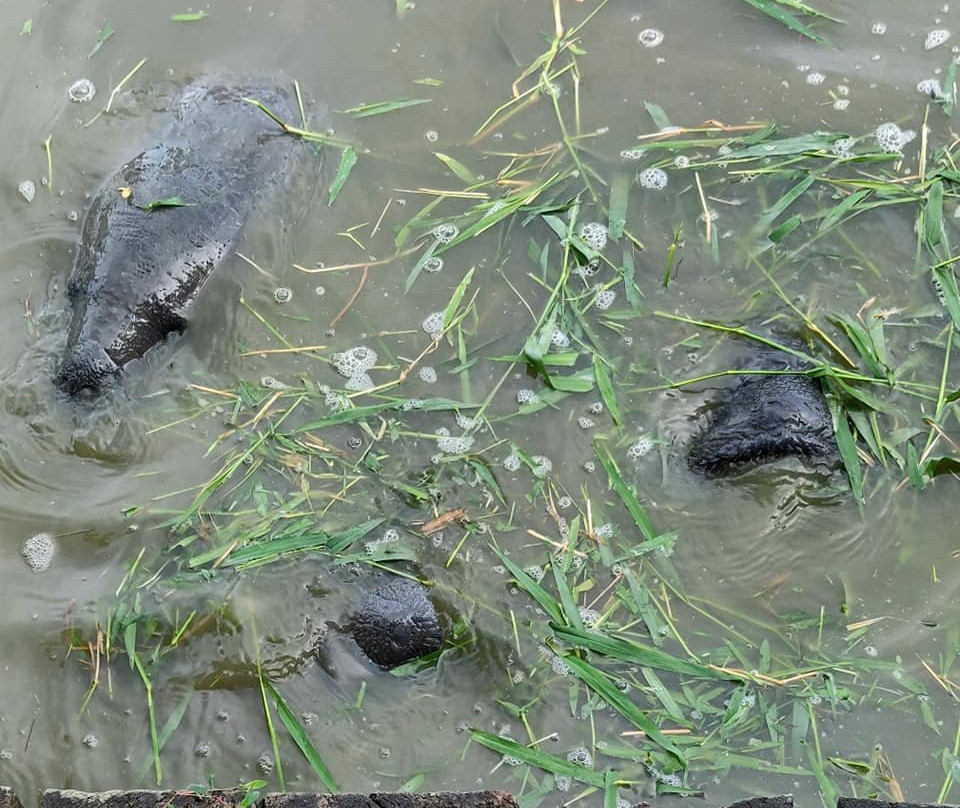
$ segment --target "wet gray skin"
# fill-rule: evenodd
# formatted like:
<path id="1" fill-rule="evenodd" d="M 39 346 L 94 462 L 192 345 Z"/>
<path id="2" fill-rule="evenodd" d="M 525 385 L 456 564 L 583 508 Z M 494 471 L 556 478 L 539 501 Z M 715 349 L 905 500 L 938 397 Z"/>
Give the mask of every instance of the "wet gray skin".
<path id="1" fill-rule="evenodd" d="M 96 396 L 128 362 L 141 357 L 173 331 L 183 331 L 188 308 L 205 282 L 230 251 L 257 205 L 289 175 L 318 158 L 311 145 L 287 134 L 244 97 L 257 99 L 285 120 L 300 120 L 287 93 L 270 83 L 205 80 L 189 85 L 175 107 L 175 120 L 158 144 L 139 154 L 104 182 L 86 212 L 68 291 L 74 314 L 57 383 L 70 395 Z M 178 197 L 185 205 L 148 208 L 153 203 Z"/>
<path id="2" fill-rule="evenodd" d="M 727 393 L 711 412 L 706 430 L 691 444 L 688 456 L 690 468 L 709 477 L 739 472 L 749 466 L 793 455 L 815 460 L 832 460 L 837 454 L 831 415 L 818 381 L 803 375 L 747 375 Z M 785 352 L 764 349 L 751 356 L 743 370 L 802 370 L 800 361 Z"/>
<path id="3" fill-rule="evenodd" d="M 350 622 L 349 628 L 359 647 L 372 662 L 384 668 L 392 668 L 437 650 L 443 645 L 443 633 L 435 608 L 421 585 L 407 578 L 391 578 L 369 591 Z"/>

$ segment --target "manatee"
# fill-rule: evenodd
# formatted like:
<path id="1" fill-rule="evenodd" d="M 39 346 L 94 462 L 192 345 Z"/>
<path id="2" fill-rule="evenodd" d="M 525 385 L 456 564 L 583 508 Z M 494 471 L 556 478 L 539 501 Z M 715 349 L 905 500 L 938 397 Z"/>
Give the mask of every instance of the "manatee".
<path id="1" fill-rule="evenodd" d="M 73 314 L 64 357 L 55 381 L 69 394 L 96 397 L 126 364 L 141 357 L 171 333 L 184 330 L 190 305 L 208 278 L 231 251 L 248 220 L 271 191 L 275 191 L 286 177 L 311 166 L 319 157 L 311 145 L 285 133 L 260 110 L 243 98 L 255 98 L 286 121 L 298 119 L 288 93 L 270 83 L 205 79 L 188 86 L 175 105 L 174 120 L 156 144 L 134 157 L 104 182 L 87 209 L 67 290 Z"/>
<path id="2" fill-rule="evenodd" d="M 423 656 L 441 648 L 444 636 L 435 607 L 427 597 L 425 590 L 419 583 L 406 578 L 396 577 L 385 581 L 368 592 L 349 622 L 349 630 L 360 649 L 373 662 L 380 667 L 392 668 Z"/>
<path id="3" fill-rule="evenodd" d="M 818 380 L 804 375 L 745 375 L 738 383 L 723 395 L 710 412 L 705 430 L 691 442 L 687 461 L 692 470 L 711 477 L 737 472 L 746 467 L 792 455 L 813 459 L 834 459 L 836 450 L 832 418 Z M 799 358 L 779 350 L 765 348 L 755 352 L 742 367 L 746 370 L 800 371 L 804 368 Z"/>

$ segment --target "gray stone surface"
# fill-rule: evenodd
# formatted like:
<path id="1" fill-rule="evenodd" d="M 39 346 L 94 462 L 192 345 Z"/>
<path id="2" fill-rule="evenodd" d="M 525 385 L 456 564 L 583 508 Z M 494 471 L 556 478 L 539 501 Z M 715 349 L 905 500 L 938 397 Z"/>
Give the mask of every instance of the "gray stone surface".
<path id="1" fill-rule="evenodd" d="M 291 793 L 266 795 L 256 802 L 257 808 L 518 808 L 514 799 L 508 792 L 498 791 L 481 792 L 421 794 L 353 794 L 331 795 Z M 42 797 L 40 808 L 205 808 L 209 807 L 226 808 L 239 804 L 245 794 L 241 789 L 215 790 L 201 796 L 190 791 L 113 791 L 90 793 L 71 790 L 47 790 Z M 23 808 L 10 791 L 11 803 L 0 802 L 0 808 Z"/>
<path id="2" fill-rule="evenodd" d="M 0 808 L 23 808 L 18 798 L 10 788 L 0 787 Z"/>
<path id="3" fill-rule="evenodd" d="M 846 797 L 839 797 L 837 804 L 837 808 L 945 808 L 945 806 L 923 803 L 899 802 L 895 802 Z"/>
<path id="4" fill-rule="evenodd" d="M 793 795 L 780 795 L 772 797 L 756 797 L 744 800 L 732 804 L 727 808 L 793 808 Z"/>

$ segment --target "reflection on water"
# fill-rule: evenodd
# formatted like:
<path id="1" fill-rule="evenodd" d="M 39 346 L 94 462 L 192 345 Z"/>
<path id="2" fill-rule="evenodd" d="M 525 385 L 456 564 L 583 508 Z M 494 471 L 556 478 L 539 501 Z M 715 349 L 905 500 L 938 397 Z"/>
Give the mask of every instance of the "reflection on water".
<path id="1" fill-rule="evenodd" d="M 750 174 L 697 186 L 689 161 L 716 157 L 713 150 L 650 161 L 637 137 L 669 125 L 779 123 L 795 135 L 826 128 L 860 137 L 891 121 L 945 143 L 948 121 L 917 84 L 946 81 L 955 39 L 926 46 L 931 31 L 951 29 L 954 10 L 873 0 L 866 18 L 847 3 L 847 25 L 823 25 L 835 48 L 804 41 L 736 0 L 609 0 L 583 30 L 577 80 L 557 79 L 564 110 L 576 106 L 601 201 L 621 176 L 632 188 L 626 227 L 646 248 L 632 251 L 638 300 L 618 284 L 595 294 L 589 275 L 577 279 L 587 312 L 574 327 L 554 334 L 553 351 L 578 350 L 590 326 L 612 360 L 623 425 L 619 430 L 598 391 L 550 400 L 535 415 L 516 417 L 517 405 L 550 394 L 536 375 L 505 361 L 523 346 L 548 298 L 559 258 L 543 219 L 509 222 L 436 257 L 406 290 L 420 251 L 391 262 L 399 229 L 437 193 L 493 177 L 511 158 L 543 147 L 543 171 L 552 171 L 562 133 L 545 96 L 497 130 L 470 142 L 556 24 L 548 0 L 396 3 L 211 3 L 199 23 L 173 23 L 168 9 L 94 0 L 82 4 L 20 3 L 0 10 L 0 120 L 7 158 L 0 180 L 0 242 L 6 293 L 0 299 L 0 581 L 6 596 L 0 635 L 6 653 L 0 671 L 0 780 L 27 798 L 45 785 L 100 789 L 150 783 L 155 775 L 143 680 L 125 652 L 136 647 L 152 672 L 165 785 L 264 779 L 300 790 L 319 788 L 318 776 L 283 735 L 279 766 L 265 725 L 258 664 L 315 743 L 343 790 L 506 788 L 528 794 L 529 807 L 571 802 L 581 790 L 468 743 L 470 727 L 528 742 L 561 759 L 581 747 L 631 780 L 620 797 L 635 803 L 677 774 L 656 770 L 630 725 L 574 684 L 568 665 L 541 646 L 549 639 L 543 609 L 516 585 L 489 540 L 556 592 L 546 560 L 576 523 L 616 549 L 574 594 L 585 620 L 621 620 L 625 600 L 642 601 L 626 635 L 683 656 L 675 635 L 716 665 L 781 674 L 778 659 L 812 667 L 849 655 L 878 665 L 869 695 L 837 668 L 815 684 L 769 685 L 709 700 L 696 683 L 671 679 L 679 706 L 639 664 L 617 671 L 640 704 L 698 732 L 742 701 L 761 699 L 764 719 L 735 735 L 730 747 L 767 757 L 753 768 L 727 754 L 700 760 L 683 786 L 703 791 L 711 806 L 753 793 L 793 791 L 803 806 L 819 802 L 806 733 L 812 715 L 825 755 L 864 761 L 879 743 L 907 798 L 934 800 L 954 759 L 950 672 L 956 650 L 955 516 L 948 477 L 921 493 L 902 483 L 896 464 L 864 466 L 865 507 L 852 500 L 845 477 L 789 461 L 709 483 L 689 473 L 682 453 L 704 405 L 729 379 L 651 393 L 645 388 L 726 369 L 731 348 L 710 332 L 654 316 L 656 311 L 738 324 L 785 310 L 753 258 L 760 255 L 799 310 L 854 313 L 868 300 L 909 314 L 887 328 L 898 361 L 939 383 L 941 309 L 915 261 L 914 212 L 881 207 L 806 249 L 774 251 L 755 223 L 793 184 Z M 327 148 L 323 188 L 292 188 L 283 206 L 262 213 L 199 301 L 191 327 L 131 367 L 123 386 L 95 408 L 78 408 L 59 398 L 51 383 L 68 324 L 64 288 L 86 203 L 110 172 L 152 142 L 179 87 L 198 75 L 231 72 L 300 80 L 311 118 L 358 147 L 359 160 L 332 206 L 328 199 L 341 154 Z M 365 345 L 377 358 L 364 372 L 375 386 L 388 383 L 429 344 L 422 323 L 445 307 L 470 268 L 477 295 L 464 328 L 471 344 L 441 344 L 389 395 L 460 400 L 491 420 L 470 449 L 490 465 L 464 467 L 445 458 L 436 431 L 462 435 L 469 412 L 376 413 L 363 428 L 353 423 L 286 433 L 330 414 L 313 397 L 295 405 L 282 429 L 258 412 L 265 376 L 274 392 L 345 385 L 332 356 Z M 378 671 L 338 629 L 361 592 L 370 559 L 427 578 L 452 627 L 456 650 L 405 676 Z M 244 532 L 299 535 L 316 525 L 333 534 L 374 516 L 388 521 L 357 542 L 352 563 L 309 552 L 237 572 L 228 558 Z M 624 579 L 630 548 L 645 541 L 607 481 L 596 444 L 608 447 L 672 552 L 652 556 L 663 578 Z M 201 531 L 171 533 L 169 523 L 221 468 L 240 469 L 210 500 Z M 25 540 L 46 532 L 58 549 L 48 570 L 34 573 L 22 555 Z M 367 119 L 334 112 L 369 102 L 417 98 L 431 102 Z M 477 522 L 420 532 L 421 523 L 463 506 Z M 85 126 L 142 58 L 148 60 L 102 118 Z M 599 245 L 600 229 L 588 226 L 579 237 L 619 262 L 622 245 Z M 84 77 L 98 89 L 90 103 L 71 103 L 67 92 Z M 837 203 L 815 190 L 799 204 L 807 216 Z M 561 2 L 568 23 L 599 7 Z M 496 480 L 504 501 L 484 496 L 483 468 Z M 159 552 L 176 539 L 192 567 Z M 127 624 L 123 651 L 100 643 Z M 917 140 L 906 145 L 905 176 L 916 169 Z M 865 786 L 826 764 L 841 789 Z M 819 694 L 825 680 L 842 691 L 828 706 Z M 947 202 L 946 237 L 956 240 L 952 202 Z M 36 186 L 29 204 L 16 190 L 27 179 Z M 108 22 L 113 34 L 89 56 Z M 635 587 L 607 593 L 612 578 Z M 716 248 L 702 240 L 708 218 Z M 232 398 L 238 377 L 252 386 Z"/>

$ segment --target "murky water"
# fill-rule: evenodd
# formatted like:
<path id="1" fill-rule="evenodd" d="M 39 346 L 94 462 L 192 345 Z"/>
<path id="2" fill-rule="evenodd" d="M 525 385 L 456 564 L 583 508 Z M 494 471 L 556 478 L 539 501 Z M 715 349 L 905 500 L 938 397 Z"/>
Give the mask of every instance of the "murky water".
<path id="1" fill-rule="evenodd" d="M 855 504 L 842 472 L 825 475 L 793 461 L 730 480 L 706 482 L 687 471 L 682 456 L 698 410 L 724 380 L 651 393 L 646 388 L 731 367 L 737 348 L 709 331 L 654 315 L 657 310 L 731 324 L 784 311 L 753 255 L 801 308 L 854 314 L 870 299 L 896 313 L 888 325 L 894 363 L 911 361 L 921 382 L 939 385 L 944 326 L 934 290 L 917 259 L 913 208 L 880 207 L 804 250 L 762 251 L 753 225 L 791 184 L 780 179 L 706 185 L 717 252 L 705 242 L 701 203 L 692 174 L 668 167 L 669 185 L 657 193 L 632 184 L 626 227 L 647 249 L 629 249 L 643 300 L 631 310 L 620 287 L 609 317 L 594 308 L 585 315 L 615 367 L 623 427 L 589 409 L 600 393 L 575 394 L 530 416 L 515 417 L 518 391 L 544 392 L 543 381 L 498 359 L 519 352 L 551 293 L 529 252 L 552 238 L 541 220 L 500 225 L 444 254 L 443 270 L 404 288 L 420 252 L 391 260 L 396 233 L 438 190 L 466 187 L 433 153 L 448 155 L 489 179 L 511 158 L 560 141 L 557 119 L 547 96 L 473 143 L 472 138 L 527 65 L 543 52 L 556 24 L 549 0 L 416 1 L 398 12 L 393 2 L 209 2 L 199 22 L 172 22 L 176 3 L 16 1 L 0 8 L 2 277 L 0 364 L 0 574 L 5 600 L 0 626 L 0 780 L 27 798 L 44 787 L 125 788 L 155 780 L 144 685 L 127 652 L 136 647 L 153 683 L 164 786 L 280 779 L 264 717 L 258 658 L 344 790 L 507 788 L 525 795 L 525 808 L 572 801 L 582 786 L 560 792 L 542 770 L 498 764 L 501 757 L 469 741 L 468 726 L 533 742 L 560 758 L 580 746 L 630 781 L 618 794 L 633 803 L 656 792 L 657 774 L 627 722 L 608 709 L 591 711 L 573 679 L 552 673 L 538 650 L 548 627 L 488 546 L 492 538 L 520 564 L 543 564 L 560 533 L 530 472 L 502 467 L 511 447 L 550 458 L 556 494 L 568 491 L 586 526 L 613 522 L 619 548 L 643 540 L 596 460 L 594 443 L 609 447 L 658 530 L 678 535 L 664 580 L 690 600 L 684 606 L 654 577 L 644 579 L 657 603 L 663 650 L 683 657 L 682 641 L 714 664 L 751 670 L 772 647 L 774 677 L 832 662 L 845 699 L 820 703 L 823 685 L 758 685 L 750 697 L 775 706 L 682 781 L 714 805 L 755 793 L 793 791 L 802 805 L 818 805 L 824 786 L 812 773 L 813 741 L 833 783 L 843 793 L 887 792 L 932 802 L 955 767 L 956 704 L 920 661 L 949 679 L 958 647 L 955 482 L 947 476 L 918 493 L 894 467 L 865 471 L 866 505 Z M 254 74 L 301 82 L 310 125 L 354 144 L 361 157 L 333 206 L 327 204 L 340 153 L 327 147 L 324 186 L 308 194 L 291 182 L 293 210 L 261 216 L 199 300 L 190 329 L 130 369 L 121 392 L 91 412 L 59 400 L 50 381 L 69 321 L 64 288 L 86 203 L 113 169 L 151 144 L 180 88 L 196 75 Z M 820 24 L 833 48 L 800 38 L 737 0 L 610 0 L 582 30 L 576 133 L 598 133 L 584 153 L 601 183 L 647 166 L 619 157 L 659 128 L 643 104 L 658 104 L 673 125 L 777 123 L 796 136 L 823 128 L 862 136 L 888 120 L 919 132 L 928 113 L 931 148 L 949 143 L 951 122 L 915 85 L 946 73 L 955 40 L 925 50 L 929 31 L 954 28 L 959 11 L 941 2 L 833 2 L 825 9 L 848 24 Z M 272 438 L 279 410 L 232 433 L 258 411 L 248 400 L 234 422 L 236 381 L 342 386 L 327 358 L 361 343 L 380 352 L 374 383 L 388 383 L 429 344 L 420 323 L 444 306 L 472 267 L 465 345 L 444 341 L 390 394 L 490 404 L 472 451 L 489 465 L 503 490 L 503 503 L 485 497 L 474 467 L 431 459 L 439 426 L 460 434 L 450 413 L 371 416 L 365 423 L 313 430 L 320 447 L 279 443 L 208 501 L 204 519 L 172 538 L 168 524 L 245 441 Z M 226 545 L 299 493 L 291 512 L 332 533 L 380 516 L 400 530 L 409 570 L 431 581 L 447 622 L 467 625 L 437 666 L 403 677 L 374 670 L 338 630 L 377 569 L 307 553 L 240 572 L 178 562 Z M 641 642 L 651 642 L 650 625 L 616 612 L 608 562 L 575 595 Z M 304 791 L 321 785 L 274 715 L 286 785 Z M 98 629 L 110 637 L 119 602 L 144 614 L 130 646 L 96 649 Z M 42 531 L 56 536 L 57 552 L 48 570 L 33 573 L 20 553 L 24 540 Z M 827 758 L 869 762 L 880 748 L 895 778 L 871 787 Z M 417 525 L 460 506 L 478 521 L 424 538 Z M 362 103 L 410 98 L 430 102 L 366 119 L 340 112 Z M 676 227 L 683 225 L 681 258 L 666 289 L 661 281 Z M 97 95 L 86 105 L 68 100 L 68 89 L 80 77 L 93 80 Z M 313 397 L 289 417 L 298 426 L 329 414 Z M 575 25 L 598 5 L 560 0 L 564 22 Z M 566 122 L 573 127 L 571 71 L 557 79 Z M 850 658 L 893 663 L 876 675 L 844 669 Z M 656 449 L 634 463 L 626 451 L 641 435 L 653 438 Z M 663 711 L 637 668 L 637 704 Z M 806 215 L 835 202 L 812 191 L 797 204 Z M 87 125 L 140 60 L 147 59 L 100 118 Z M 435 488 L 435 509 L 409 495 L 409 486 Z M 916 171 L 920 138 L 906 148 L 904 175 Z M 733 749 L 769 762 L 751 767 L 730 762 Z M 474 201 L 453 199 L 434 215 L 456 215 Z M 700 713 L 688 692 L 674 723 Z M 693 736 L 709 741 L 717 726 L 693 720 Z M 323 346 L 311 352 L 280 352 L 279 332 L 289 346 Z M 26 179 L 37 185 L 30 204 L 16 190 Z M 947 203 L 947 236 L 956 239 L 952 202 Z M 425 364 L 438 372 L 432 385 L 418 374 Z M 676 695 L 682 678 L 660 673 Z M 601 217 L 584 194 L 584 216 Z M 114 32 L 91 57 L 102 31 Z M 179 538 L 187 549 L 164 553 Z"/>

